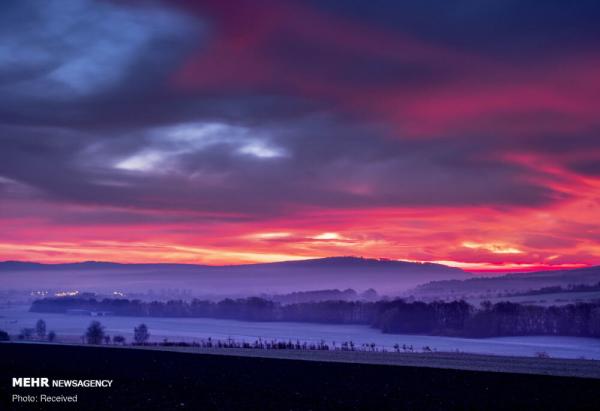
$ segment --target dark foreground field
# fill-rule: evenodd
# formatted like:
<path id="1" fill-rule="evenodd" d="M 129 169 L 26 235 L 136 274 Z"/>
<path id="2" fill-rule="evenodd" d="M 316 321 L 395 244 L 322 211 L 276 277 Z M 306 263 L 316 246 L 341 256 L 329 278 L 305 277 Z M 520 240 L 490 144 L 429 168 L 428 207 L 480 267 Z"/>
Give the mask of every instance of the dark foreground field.
<path id="1" fill-rule="evenodd" d="M 600 380 L 592 379 L 396 366 L 241 357 L 127 349 L 33 344 L 0 344 L 0 409 L 110 410 L 149 409 L 171 410 L 176 409 L 206 410 L 211 409 L 363 409 L 368 410 L 391 409 L 431 410 L 468 409 L 542 409 L 547 410 L 600 409 Z M 28 376 L 70 379 L 114 379 L 111 389 L 95 388 L 11 388 L 11 378 Z M 41 394 L 78 395 L 78 404 L 15 404 L 10 402 L 13 394 Z"/>

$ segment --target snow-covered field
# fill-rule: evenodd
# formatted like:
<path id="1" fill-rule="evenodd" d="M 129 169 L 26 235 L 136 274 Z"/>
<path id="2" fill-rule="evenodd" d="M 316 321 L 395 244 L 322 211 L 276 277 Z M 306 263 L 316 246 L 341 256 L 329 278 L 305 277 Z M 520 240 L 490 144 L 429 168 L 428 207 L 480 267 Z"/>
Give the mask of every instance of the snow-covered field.
<path id="1" fill-rule="evenodd" d="M 134 326 L 145 323 L 148 327 L 154 341 L 160 341 L 166 338 L 172 341 L 191 341 L 209 338 L 220 339 L 232 338 L 238 341 L 253 341 L 259 338 L 271 340 L 318 342 L 324 340 L 329 344 L 335 341 L 338 345 L 345 341 L 352 341 L 358 346 L 364 343 L 374 343 L 379 347 L 392 348 L 395 343 L 410 345 L 420 351 L 425 345 L 438 351 L 459 351 L 469 353 L 521 356 L 533 356 L 540 352 L 545 352 L 552 357 L 563 358 L 575 358 L 600 359 L 600 339 L 572 337 L 507 337 L 483 339 L 473 339 L 433 336 L 386 334 L 367 326 L 302 323 L 268 322 L 245 322 L 241 321 L 195 318 L 160 318 L 138 317 L 93 317 L 28 312 L 28 306 L 15 306 L 8 308 L 0 308 L 0 329 L 4 329 L 12 335 L 18 334 L 22 328 L 33 328 L 38 319 L 44 319 L 47 324 L 47 331 L 54 330 L 58 336 L 81 336 L 91 321 L 97 319 L 104 325 L 109 335 L 122 335 L 131 341 Z"/>

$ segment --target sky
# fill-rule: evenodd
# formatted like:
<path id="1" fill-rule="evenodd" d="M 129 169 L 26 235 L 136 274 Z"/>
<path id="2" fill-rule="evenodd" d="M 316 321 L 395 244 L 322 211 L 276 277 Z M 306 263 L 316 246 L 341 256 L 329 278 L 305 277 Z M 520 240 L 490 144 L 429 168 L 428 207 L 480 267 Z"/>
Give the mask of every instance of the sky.
<path id="1" fill-rule="evenodd" d="M 0 5 L 0 260 L 22 260 L 52 263 L 94 260 L 124 262 L 170 262 L 212 264 L 264 262 L 346 255 L 444 263 L 474 271 L 495 272 L 583 267 L 600 264 L 600 4 L 596 1 L 479 0 L 363 1 L 190 1 L 5 0 Z"/>

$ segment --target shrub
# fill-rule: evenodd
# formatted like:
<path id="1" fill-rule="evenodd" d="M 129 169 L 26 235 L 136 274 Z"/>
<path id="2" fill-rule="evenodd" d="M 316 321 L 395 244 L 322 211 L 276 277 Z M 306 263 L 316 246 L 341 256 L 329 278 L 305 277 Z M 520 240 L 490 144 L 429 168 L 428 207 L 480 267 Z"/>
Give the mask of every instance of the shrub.
<path id="1" fill-rule="evenodd" d="M 46 324 L 44 320 L 40 319 L 39 319 L 36 324 L 35 330 L 38 337 L 38 338 L 43 339 L 46 335 Z"/>
<path id="2" fill-rule="evenodd" d="M 143 323 L 136 327 L 134 329 L 134 339 L 137 344 L 142 344 L 146 343 L 150 336 L 149 332 L 148 331 L 148 327 L 144 324 Z"/>
<path id="3" fill-rule="evenodd" d="M 120 335 L 117 335 L 113 337 L 113 343 L 118 344 L 125 344 L 126 338 Z"/>
<path id="4" fill-rule="evenodd" d="M 85 336 L 88 344 L 101 344 L 104 338 L 104 328 L 99 321 L 92 321 L 90 325 L 87 329 Z"/>

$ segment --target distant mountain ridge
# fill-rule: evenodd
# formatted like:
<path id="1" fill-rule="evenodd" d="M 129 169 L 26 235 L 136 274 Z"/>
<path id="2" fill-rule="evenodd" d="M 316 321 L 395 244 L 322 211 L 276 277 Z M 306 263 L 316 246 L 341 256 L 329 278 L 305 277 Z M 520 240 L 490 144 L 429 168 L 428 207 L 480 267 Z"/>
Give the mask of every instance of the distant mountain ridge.
<path id="1" fill-rule="evenodd" d="M 1 287 L 23 288 L 30 282 L 39 286 L 69 288 L 138 289 L 144 291 L 151 288 L 187 288 L 207 292 L 283 292 L 309 290 L 317 288 L 350 288 L 363 289 L 374 288 L 380 291 L 401 291 L 429 281 L 470 278 L 469 274 L 460 269 L 432 263 L 424 263 L 355 257 L 328 257 L 318 259 L 223 266 L 160 263 L 156 264 L 126 264 L 94 261 L 60 264 L 48 264 L 13 261 L 0 262 Z"/>

